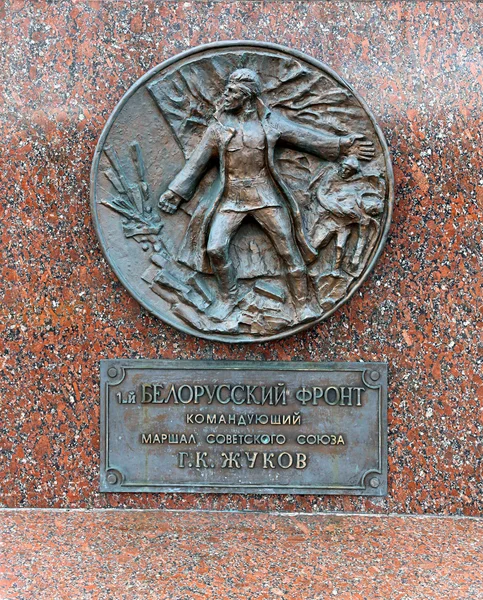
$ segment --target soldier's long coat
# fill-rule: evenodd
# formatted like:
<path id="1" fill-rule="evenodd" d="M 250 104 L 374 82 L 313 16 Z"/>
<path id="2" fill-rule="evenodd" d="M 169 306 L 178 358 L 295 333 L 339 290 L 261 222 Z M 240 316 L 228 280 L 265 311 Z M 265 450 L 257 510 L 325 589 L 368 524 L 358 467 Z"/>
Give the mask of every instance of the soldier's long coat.
<path id="1" fill-rule="evenodd" d="M 168 187 L 187 202 L 192 198 L 201 180 L 215 157 L 219 160 L 220 182 L 219 193 L 211 195 L 207 193 L 201 198 L 193 213 L 178 254 L 178 260 L 195 270 L 201 272 L 210 272 L 211 269 L 206 251 L 211 223 L 224 192 L 226 177 L 225 159 L 228 143 L 236 132 L 214 118 L 199 144 L 195 149 L 183 168 Z M 315 259 L 317 252 L 312 246 L 307 238 L 300 209 L 290 190 L 276 169 L 274 155 L 275 147 L 279 143 L 302 150 L 326 160 L 333 161 L 340 156 L 340 138 L 293 122 L 275 111 L 265 109 L 260 120 L 266 135 L 267 167 L 286 201 L 298 245 L 305 261 L 309 263 Z"/>

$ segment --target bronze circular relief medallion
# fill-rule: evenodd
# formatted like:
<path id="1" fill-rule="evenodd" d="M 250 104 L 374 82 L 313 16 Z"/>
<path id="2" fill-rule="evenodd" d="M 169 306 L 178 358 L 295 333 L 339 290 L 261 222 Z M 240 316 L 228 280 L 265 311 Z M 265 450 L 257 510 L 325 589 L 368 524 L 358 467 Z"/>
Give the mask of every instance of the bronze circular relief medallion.
<path id="1" fill-rule="evenodd" d="M 103 131 L 94 158 L 91 183 L 93 220 L 103 251 L 115 273 L 133 297 L 162 320 L 183 331 L 200 337 L 230 342 L 266 341 L 290 335 L 325 319 L 353 295 L 373 267 L 387 238 L 393 202 L 393 177 L 385 138 L 368 108 L 352 87 L 325 65 L 301 53 L 271 44 L 244 41 L 213 44 L 192 49 L 154 68 L 134 84 L 115 109 Z"/>

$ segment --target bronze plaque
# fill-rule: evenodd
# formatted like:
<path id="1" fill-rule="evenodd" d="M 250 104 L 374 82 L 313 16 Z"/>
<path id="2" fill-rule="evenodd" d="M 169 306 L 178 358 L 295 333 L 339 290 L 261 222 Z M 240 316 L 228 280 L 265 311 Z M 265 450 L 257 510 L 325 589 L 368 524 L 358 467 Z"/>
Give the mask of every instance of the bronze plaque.
<path id="1" fill-rule="evenodd" d="M 101 360 L 101 492 L 195 492 L 384 495 L 387 491 L 387 366 L 383 363 L 327 363 L 129 360 Z"/>
<path id="2" fill-rule="evenodd" d="M 92 168 L 91 199 L 94 223 L 104 254 L 121 282 L 139 302 L 160 318 L 183 331 L 209 339 L 239 342 L 263 341 L 293 334 L 329 316 L 354 294 L 373 267 L 385 243 L 391 218 L 393 195 L 392 168 L 385 139 L 366 103 L 349 84 L 324 64 L 295 50 L 260 42 L 222 42 L 192 49 L 152 69 L 131 87 L 108 120 L 97 146 Z"/>

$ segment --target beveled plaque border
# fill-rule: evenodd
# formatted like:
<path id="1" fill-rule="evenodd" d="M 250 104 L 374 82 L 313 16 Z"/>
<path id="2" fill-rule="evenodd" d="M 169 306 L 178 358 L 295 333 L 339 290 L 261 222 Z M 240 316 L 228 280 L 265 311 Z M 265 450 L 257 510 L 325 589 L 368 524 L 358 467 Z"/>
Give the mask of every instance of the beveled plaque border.
<path id="1" fill-rule="evenodd" d="M 100 491 L 114 493 L 122 492 L 171 493 L 222 493 L 247 494 L 295 494 L 385 496 L 387 492 L 387 387 L 388 364 L 381 362 L 357 362 L 337 363 L 270 361 L 265 362 L 251 361 L 234 361 L 126 359 L 105 359 L 100 361 L 101 378 L 100 435 Z M 275 370 L 304 372 L 311 371 L 333 371 L 360 372 L 363 383 L 369 388 L 378 391 L 378 433 L 377 466 L 362 472 L 358 485 L 348 486 L 335 485 L 331 486 L 266 486 L 258 484 L 181 484 L 146 484 L 146 482 L 125 482 L 121 466 L 109 463 L 109 386 L 117 385 L 123 381 L 127 369 L 139 369 L 199 370 L 256 371 L 271 371 Z M 380 376 L 376 383 L 365 376 L 370 371 L 378 371 Z M 375 477 L 380 481 L 376 488 L 372 487 L 370 482 Z"/>

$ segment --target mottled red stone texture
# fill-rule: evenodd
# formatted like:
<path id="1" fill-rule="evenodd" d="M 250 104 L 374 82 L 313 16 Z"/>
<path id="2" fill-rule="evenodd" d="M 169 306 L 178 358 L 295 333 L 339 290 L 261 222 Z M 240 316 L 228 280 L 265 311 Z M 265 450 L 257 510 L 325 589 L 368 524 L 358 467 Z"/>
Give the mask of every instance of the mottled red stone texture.
<path id="1" fill-rule="evenodd" d="M 17 511 L 3 512 L 0 529 L 3 545 L 0 566 L 0 593 L 3 600 L 330 600 L 481 600 L 483 585 L 481 558 L 483 554 L 483 519 L 434 517 L 237 514 L 198 512 L 120 511 Z"/>
<path id="2" fill-rule="evenodd" d="M 481 356 L 483 148 L 483 5 L 471 2 L 221 2 L 213 3 L 94 1 L 33 2 L 17 0 L 1 4 L 0 202 L 2 207 L 1 248 L 1 453 L 0 478 L 3 507 L 132 507 L 426 513 L 478 515 L 483 512 L 482 476 L 483 428 Z M 124 290 L 104 260 L 91 221 L 89 209 L 89 172 L 95 144 L 109 115 L 126 90 L 147 70 L 178 52 L 198 44 L 236 38 L 267 40 L 300 49 L 327 64 L 353 84 L 370 105 L 388 140 L 394 162 L 397 200 L 389 242 L 372 276 L 353 299 L 325 323 L 281 342 L 245 346 L 211 343 L 182 334 L 149 315 Z M 99 359 L 119 357 L 282 360 L 388 361 L 390 372 L 389 403 L 389 493 L 386 499 L 343 497 L 150 494 L 99 494 Z"/>

